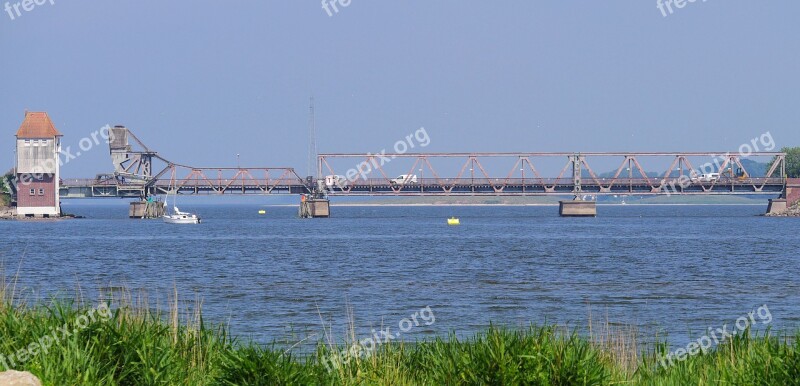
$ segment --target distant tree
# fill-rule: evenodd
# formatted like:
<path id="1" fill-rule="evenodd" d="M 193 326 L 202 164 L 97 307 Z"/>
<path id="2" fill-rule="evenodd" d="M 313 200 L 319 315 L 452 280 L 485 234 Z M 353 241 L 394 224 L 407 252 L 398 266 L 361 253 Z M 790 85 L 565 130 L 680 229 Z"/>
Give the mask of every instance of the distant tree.
<path id="1" fill-rule="evenodd" d="M 11 180 L 12 182 L 13 175 L 12 171 L 10 171 L 4 175 L 0 179 L 0 206 L 8 206 L 11 201 L 11 190 L 9 184 Z"/>
<path id="2" fill-rule="evenodd" d="M 8 184 L 14 179 L 13 170 L 9 170 L 8 172 L 3 175 L 0 179 L 0 193 L 3 193 L 10 194 L 10 188 Z"/>
<path id="3" fill-rule="evenodd" d="M 800 178 L 800 147 L 785 147 L 780 150 L 786 154 L 786 173 L 789 178 Z"/>

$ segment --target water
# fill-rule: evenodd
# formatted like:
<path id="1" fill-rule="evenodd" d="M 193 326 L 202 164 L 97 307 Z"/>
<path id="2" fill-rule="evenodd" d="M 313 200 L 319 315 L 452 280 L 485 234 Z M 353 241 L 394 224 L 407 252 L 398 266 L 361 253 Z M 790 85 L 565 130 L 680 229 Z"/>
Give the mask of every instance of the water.
<path id="1" fill-rule="evenodd" d="M 429 305 L 432 316 L 405 332 L 403 339 L 414 340 L 455 331 L 464 337 L 484 329 L 492 322 L 513 327 L 554 322 L 580 328 L 587 326 L 590 308 L 595 321 L 636 325 L 643 331 L 667 331 L 673 343 L 683 345 L 708 327 L 720 327 L 766 303 L 774 330 L 800 328 L 800 239 L 796 232 L 800 218 L 759 218 L 763 206 L 600 206 L 598 218 L 559 218 L 555 207 L 334 207 L 330 219 L 300 220 L 294 207 L 266 207 L 267 215 L 257 215 L 258 205 L 193 206 L 205 219 L 200 226 L 175 226 L 156 221 L 126 219 L 126 205 L 72 206 L 68 211 L 85 215 L 87 219 L 47 222 L 0 222 L 0 255 L 8 277 L 19 271 L 18 291 L 28 297 L 72 296 L 79 287 L 86 299 L 97 299 L 97 289 L 120 286 L 143 290 L 162 307 L 174 287 L 187 302 L 201 297 L 206 321 L 228 324 L 236 336 L 267 342 L 293 343 L 308 337 L 310 342 L 322 338 L 322 322 L 332 324 L 334 339 L 344 338 L 349 308 L 362 335 L 384 324 L 397 333 L 400 322 Z M 461 218 L 461 227 L 447 227 L 446 218 L 453 215 Z"/>

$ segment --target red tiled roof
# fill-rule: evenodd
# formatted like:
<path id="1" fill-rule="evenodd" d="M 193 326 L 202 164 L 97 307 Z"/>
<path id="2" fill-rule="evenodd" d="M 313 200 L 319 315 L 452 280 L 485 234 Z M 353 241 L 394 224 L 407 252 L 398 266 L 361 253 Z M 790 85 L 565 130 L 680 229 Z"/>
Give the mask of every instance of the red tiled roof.
<path id="1" fill-rule="evenodd" d="M 51 138 L 62 135 L 54 126 L 51 120 L 46 112 L 26 112 L 25 118 L 16 135 L 19 138 Z"/>

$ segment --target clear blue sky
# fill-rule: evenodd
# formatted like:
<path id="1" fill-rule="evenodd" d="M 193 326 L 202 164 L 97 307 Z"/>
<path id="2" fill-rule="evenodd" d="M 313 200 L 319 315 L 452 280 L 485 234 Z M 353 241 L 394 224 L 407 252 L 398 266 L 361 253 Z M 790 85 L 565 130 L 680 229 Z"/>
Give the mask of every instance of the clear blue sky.
<path id="1" fill-rule="evenodd" d="M 316 96 L 319 149 L 323 152 L 376 152 L 424 125 L 432 141 L 425 151 L 696 151 L 732 149 L 769 129 L 779 147 L 800 144 L 800 22 L 800 1 L 711 0 L 692 3 L 664 18 L 653 0 L 588 1 L 481 1 L 429 0 L 395 1 L 356 0 L 329 17 L 318 1 L 122 1 L 54 0 L 12 19 L 2 8 L 0 15 L 0 67 L 4 70 L 0 87 L 0 167 L 12 166 L 13 135 L 27 109 L 48 111 L 69 146 L 106 124 L 124 124 L 170 160 L 201 166 L 234 166 L 239 152 L 244 166 L 289 166 L 306 170 L 308 97 Z M 105 146 L 72 160 L 63 170 L 65 177 L 89 176 L 112 169 Z"/>

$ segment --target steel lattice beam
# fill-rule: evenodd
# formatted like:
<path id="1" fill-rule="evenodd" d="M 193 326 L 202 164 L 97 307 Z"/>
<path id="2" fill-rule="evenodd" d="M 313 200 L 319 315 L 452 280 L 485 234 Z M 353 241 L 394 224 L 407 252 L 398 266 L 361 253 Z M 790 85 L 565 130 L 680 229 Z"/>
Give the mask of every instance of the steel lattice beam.
<path id="1" fill-rule="evenodd" d="M 774 194 L 782 192 L 786 176 L 777 172 L 785 169 L 785 153 L 772 152 L 754 153 L 749 157 L 772 157 L 774 161 L 765 176 L 752 177 L 743 164 L 742 156 L 729 152 L 695 152 L 691 153 L 663 152 L 636 153 L 590 152 L 586 153 L 459 153 L 353 154 L 320 154 L 318 163 L 321 174 L 344 176 L 344 171 L 333 166 L 335 160 L 348 160 L 347 165 L 355 165 L 356 177 L 344 185 L 328 186 L 330 195 L 505 195 L 626 194 Z M 383 163 L 405 158 L 406 164 L 411 163 L 410 174 L 417 170 L 430 172 L 433 178 L 417 178 L 417 182 L 393 183 Z M 590 164 L 600 159 L 611 160 L 621 158 L 621 162 L 611 178 L 600 178 Z M 707 172 L 720 174 L 718 178 L 707 180 L 700 177 L 689 157 L 710 157 L 715 160 Z M 648 175 L 641 161 L 646 158 L 667 158 L 666 171 L 658 176 Z M 509 161 L 510 171 L 502 177 L 491 176 L 483 165 L 487 159 Z M 542 174 L 542 168 L 535 166 L 540 160 L 550 158 L 563 158 L 566 162 L 557 174 Z M 463 160 L 459 168 L 452 168 L 447 172 L 435 168 L 431 161 L 436 159 Z M 533 177 L 525 177 L 524 170 L 532 171 Z M 564 176 L 572 168 L 571 179 Z M 739 169 L 739 173 L 734 173 L 733 165 Z M 518 169 L 522 177 L 514 177 Z M 469 177 L 464 176 L 469 168 Z M 621 174 L 627 170 L 627 177 Z"/>

